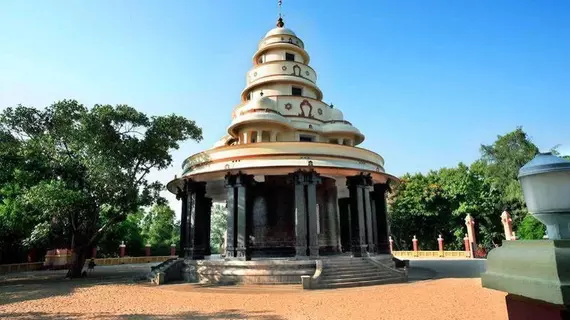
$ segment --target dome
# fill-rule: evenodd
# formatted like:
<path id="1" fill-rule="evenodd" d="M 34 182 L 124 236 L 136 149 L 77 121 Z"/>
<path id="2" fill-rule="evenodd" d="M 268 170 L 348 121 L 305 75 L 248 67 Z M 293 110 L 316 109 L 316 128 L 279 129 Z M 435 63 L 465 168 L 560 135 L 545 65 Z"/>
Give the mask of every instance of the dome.
<path id="1" fill-rule="evenodd" d="M 287 28 L 280 27 L 276 27 L 276 28 L 270 30 L 265 36 L 265 38 L 276 35 L 285 35 L 296 36 L 296 34 L 291 30 Z"/>
<path id="2" fill-rule="evenodd" d="M 344 120 L 343 114 L 339 109 L 333 108 L 331 110 L 331 119 L 329 120 L 336 121 L 340 121 Z"/>

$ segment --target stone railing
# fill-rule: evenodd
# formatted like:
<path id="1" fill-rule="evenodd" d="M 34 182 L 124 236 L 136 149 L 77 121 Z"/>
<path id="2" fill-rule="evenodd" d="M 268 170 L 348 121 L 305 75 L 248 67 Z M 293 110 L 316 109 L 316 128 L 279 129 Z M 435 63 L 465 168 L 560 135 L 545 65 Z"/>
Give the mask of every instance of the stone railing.
<path id="1" fill-rule="evenodd" d="M 471 257 L 470 251 L 393 251 L 392 253 L 395 257 L 404 258 L 408 257 L 431 258 L 467 258 Z"/>
<path id="2" fill-rule="evenodd" d="M 137 264 L 159 262 L 163 262 L 172 258 L 177 258 L 177 256 L 144 256 L 140 257 L 131 257 L 109 258 L 97 258 L 93 260 L 97 266 L 113 265 L 128 264 Z M 0 274 L 40 270 L 44 268 L 44 262 L 35 262 L 33 263 L 10 264 L 0 265 Z M 55 267 L 65 267 L 71 263 L 71 254 L 65 255 L 57 255 L 57 258 L 64 259 L 67 263 L 63 265 L 59 265 Z M 87 259 L 85 264 L 89 263 L 90 259 Z M 45 267 L 48 269 L 51 267 L 47 266 Z"/>
<path id="3" fill-rule="evenodd" d="M 0 274 L 12 273 L 19 272 L 34 271 L 42 269 L 43 265 L 43 262 L 35 262 L 33 263 L 9 264 L 0 265 Z"/>

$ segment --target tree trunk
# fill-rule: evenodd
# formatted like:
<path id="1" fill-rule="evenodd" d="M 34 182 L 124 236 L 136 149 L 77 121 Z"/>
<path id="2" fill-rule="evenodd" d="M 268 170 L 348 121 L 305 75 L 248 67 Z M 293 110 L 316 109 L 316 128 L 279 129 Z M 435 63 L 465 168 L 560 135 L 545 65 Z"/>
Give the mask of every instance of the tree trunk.
<path id="1" fill-rule="evenodd" d="M 71 263 L 69 267 L 68 276 L 70 278 L 78 278 L 82 277 L 83 268 L 85 264 L 86 258 L 86 247 L 74 247 L 76 248 L 72 248 L 72 259 Z"/>

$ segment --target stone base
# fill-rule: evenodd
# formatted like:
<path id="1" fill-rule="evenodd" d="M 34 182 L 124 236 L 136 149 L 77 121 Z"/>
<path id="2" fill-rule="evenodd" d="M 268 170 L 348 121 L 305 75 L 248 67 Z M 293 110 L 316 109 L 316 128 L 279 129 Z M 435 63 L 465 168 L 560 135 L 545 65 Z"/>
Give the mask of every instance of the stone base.
<path id="1" fill-rule="evenodd" d="M 315 247 L 310 247 L 310 257 L 318 257 L 319 255 L 319 247 L 317 246 Z"/>
<path id="2" fill-rule="evenodd" d="M 186 261 L 187 264 L 194 267 L 196 271 L 197 282 L 207 284 L 221 284 L 225 285 L 238 284 L 247 284 L 251 283 L 260 284 L 301 284 L 301 276 L 307 275 L 312 276 L 315 272 L 316 264 L 315 260 L 269 260 L 248 261 L 234 261 L 210 260 Z M 190 268 L 184 270 L 192 270 Z"/>
<path id="3" fill-rule="evenodd" d="M 181 271 L 182 273 L 182 278 L 184 282 L 188 282 L 193 283 L 198 281 L 198 279 L 196 271 L 196 267 L 193 265 L 186 264 L 184 268 L 183 267 Z"/>
<path id="4" fill-rule="evenodd" d="M 296 254 L 294 255 L 297 257 L 302 257 L 307 256 L 307 247 L 305 246 L 296 246 L 295 249 Z"/>
<path id="5" fill-rule="evenodd" d="M 503 291 L 512 294 L 546 302 L 556 305 L 570 305 L 570 240 L 517 240 L 515 241 L 504 241 L 503 246 L 490 251 L 487 258 L 487 271 L 481 275 L 482 285 L 487 288 Z"/>
<path id="6" fill-rule="evenodd" d="M 533 320 L 537 319 L 560 320 L 565 320 L 570 319 L 570 311 L 563 306 L 548 303 L 515 295 L 510 294 L 506 296 L 506 303 L 509 320 Z"/>

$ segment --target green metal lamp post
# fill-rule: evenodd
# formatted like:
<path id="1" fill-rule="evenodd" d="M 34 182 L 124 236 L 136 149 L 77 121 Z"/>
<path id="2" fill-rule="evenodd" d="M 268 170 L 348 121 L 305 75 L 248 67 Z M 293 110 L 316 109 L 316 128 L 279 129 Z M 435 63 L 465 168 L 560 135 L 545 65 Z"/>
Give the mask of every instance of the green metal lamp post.
<path id="1" fill-rule="evenodd" d="M 510 320 L 529 319 L 570 319 L 570 162 L 549 153 L 541 153 L 519 170 L 519 178 L 529 212 L 547 227 L 548 240 L 528 240 L 504 241 L 502 247 L 492 250 L 488 255 L 487 270 L 482 276 L 483 287 L 507 292 L 506 303 Z"/>

